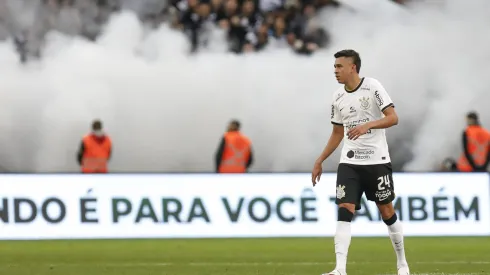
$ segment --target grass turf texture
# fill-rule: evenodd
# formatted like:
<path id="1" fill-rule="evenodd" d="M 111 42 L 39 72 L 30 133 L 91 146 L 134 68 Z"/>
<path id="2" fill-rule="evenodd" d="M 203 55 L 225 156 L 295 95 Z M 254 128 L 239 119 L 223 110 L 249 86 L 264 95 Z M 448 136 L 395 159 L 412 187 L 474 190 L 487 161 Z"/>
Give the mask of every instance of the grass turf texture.
<path id="1" fill-rule="evenodd" d="M 272 239 L 194 239 L 154 240 L 86 240 L 40 241 L 0 241 L 0 274 L 19 275 L 123 275 L 127 274 L 190 275 L 266 275 L 319 275 L 332 270 L 335 264 L 333 238 L 277 238 Z M 417 238 L 405 237 L 405 247 L 412 274 L 446 275 L 461 274 L 490 274 L 490 238 L 486 237 Z M 365 238 L 353 237 L 350 248 L 347 267 L 349 275 L 396 274 L 396 258 L 389 238 Z"/>

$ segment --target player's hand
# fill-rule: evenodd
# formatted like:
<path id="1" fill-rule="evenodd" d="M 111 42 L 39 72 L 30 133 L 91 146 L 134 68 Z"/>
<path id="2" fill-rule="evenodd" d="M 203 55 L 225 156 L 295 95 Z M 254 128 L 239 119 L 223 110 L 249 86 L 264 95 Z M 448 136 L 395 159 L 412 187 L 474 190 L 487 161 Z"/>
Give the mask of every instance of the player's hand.
<path id="1" fill-rule="evenodd" d="M 322 164 L 317 162 L 316 161 L 312 172 L 312 181 L 313 187 L 319 182 L 321 177 L 322 171 Z"/>
<path id="2" fill-rule="evenodd" d="M 360 137 L 360 136 L 365 134 L 370 130 L 368 125 L 366 124 L 361 124 L 363 125 L 359 125 L 349 130 L 347 134 L 348 138 L 348 139 L 355 140 Z"/>

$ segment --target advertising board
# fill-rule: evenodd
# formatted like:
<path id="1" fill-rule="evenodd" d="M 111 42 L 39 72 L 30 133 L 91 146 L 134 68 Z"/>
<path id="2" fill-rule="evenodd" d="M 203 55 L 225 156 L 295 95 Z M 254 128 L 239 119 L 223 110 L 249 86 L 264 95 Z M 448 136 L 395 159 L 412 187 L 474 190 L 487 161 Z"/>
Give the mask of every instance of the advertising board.
<path id="1" fill-rule="evenodd" d="M 147 174 L 121 175 L 0 175 L 0 239 L 59 239 L 112 238 L 177 238 L 236 237 L 299 237 L 334 236 L 337 217 L 335 201 L 335 174 L 323 174 L 320 182 L 316 187 L 312 187 L 310 174 L 257 174 L 235 175 L 199 174 Z M 463 236 L 490 235 L 490 195 L 488 174 L 394 174 L 394 184 L 397 197 L 394 203 L 398 216 L 403 221 L 405 236 Z M 352 236 L 386 236 L 388 230 L 380 218 L 375 204 L 363 197 L 362 209 L 357 212 L 352 227 Z"/>

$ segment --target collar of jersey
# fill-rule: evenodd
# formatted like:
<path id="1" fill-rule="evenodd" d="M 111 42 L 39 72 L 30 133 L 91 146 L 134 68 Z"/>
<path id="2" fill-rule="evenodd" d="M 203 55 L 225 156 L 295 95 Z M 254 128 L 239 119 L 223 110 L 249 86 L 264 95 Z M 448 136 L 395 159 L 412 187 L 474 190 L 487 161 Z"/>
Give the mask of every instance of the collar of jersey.
<path id="1" fill-rule="evenodd" d="M 357 87 L 353 90 L 352 91 L 348 91 L 344 85 L 344 90 L 348 93 L 352 93 L 357 91 L 361 86 L 363 84 L 364 78 L 365 77 L 363 77 Z"/>

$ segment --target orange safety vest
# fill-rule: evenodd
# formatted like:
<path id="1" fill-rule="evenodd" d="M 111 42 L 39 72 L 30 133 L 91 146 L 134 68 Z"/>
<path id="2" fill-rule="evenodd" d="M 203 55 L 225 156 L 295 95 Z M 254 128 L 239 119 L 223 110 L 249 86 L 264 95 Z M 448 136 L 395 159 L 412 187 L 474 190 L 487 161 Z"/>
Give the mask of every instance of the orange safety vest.
<path id="1" fill-rule="evenodd" d="M 467 127 L 465 133 L 467 137 L 467 149 L 470 155 L 472 156 L 474 164 L 477 166 L 482 166 L 486 163 L 488 156 L 490 144 L 490 134 L 487 130 L 480 126 L 473 125 Z M 462 172 L 472 172 L 473 169 L 463 152 L 458 161 L 457 166 L 458 170 Z"/>
<path id="2" fill-rule="evenodd" d="M 111 139 L 106 135 L 102 142 L 98 141 L 96 137 L 92 135 L 88 135 L 83 138 L 84 149 L 84 153 L 82 159 L 82 165 L 81 169 L 83 173 L 108 173 L 108 160 L 110 155 L 112 144 Z"/>
<path id="3" fill-rule="evenodd" d="M 225 142 L 225 146 L 222 157 L 222 160 L 218 169 L 219 173 L 246 173 L 246 166 L 250 156 L 251 147 L 251 143 L 249 139 L 240 133 L 236 131 L 228 132 L 224 135 Z"/>

